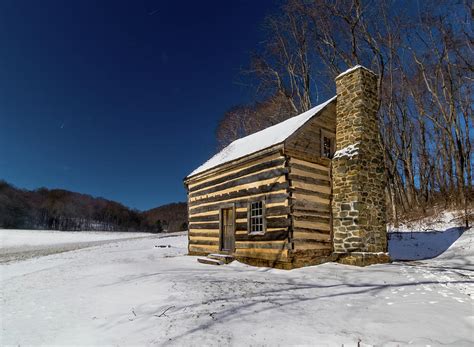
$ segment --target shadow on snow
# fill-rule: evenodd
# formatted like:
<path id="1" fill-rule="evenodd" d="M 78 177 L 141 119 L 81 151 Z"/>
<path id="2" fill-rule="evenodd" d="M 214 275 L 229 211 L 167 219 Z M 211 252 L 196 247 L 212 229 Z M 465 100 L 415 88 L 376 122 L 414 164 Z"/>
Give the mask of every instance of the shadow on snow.
<path id="1" fill-rule="evenodd" d="M 462 227 L 455 227 L 440 231 L 435 231 L 427 232 L 423 231 L 407 232 L 394 232 L 388 233 L 388 248 L 390 256 L 392 260 L 420 260 L 432 258 L 438 256 L 447 250 L 467 229 Z"/>

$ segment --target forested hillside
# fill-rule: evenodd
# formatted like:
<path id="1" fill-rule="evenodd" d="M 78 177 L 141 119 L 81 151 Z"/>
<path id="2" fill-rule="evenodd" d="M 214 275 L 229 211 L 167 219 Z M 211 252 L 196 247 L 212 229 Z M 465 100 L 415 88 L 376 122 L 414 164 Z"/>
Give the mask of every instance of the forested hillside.
<path id="1" fill-rule="evenodd" d="M 154 208 L 147 211 L 143 212 L 144 219 L 148 224 L 157 226 L 158 230 L 160 227 L 164 230 L 171 231 L 179 231 L 187 229 L 187 204 L 183 202 L 173 203 Z"/>
<path id="2" fill-rule="evenodd" d="M 176 231 L 186 226 L 187 212 L 186 204 L 182 203 L 166 205 L 149 211 L 143 212 L 131 209 L 117 202 L 101 198 L 60 189 L 51 189 L 42 188 L 32 191 L 19 189 L 4 181 L 0 181 L 0 228 L 25 229 L 75 230 L 114 231 L 134 231 L 151 232 Z"/>

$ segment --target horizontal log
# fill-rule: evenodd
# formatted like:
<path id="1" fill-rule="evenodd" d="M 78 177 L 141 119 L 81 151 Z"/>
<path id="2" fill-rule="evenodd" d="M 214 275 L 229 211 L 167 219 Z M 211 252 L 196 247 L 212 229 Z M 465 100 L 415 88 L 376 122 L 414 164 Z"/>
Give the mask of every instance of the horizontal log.
<path id="1" fill-rule="evenodd" d="M 297 221 L 304 221 L 320 223 L 327 223 L 329 226 L 330 220 L 330 218 L 328 217 L 317 216 L 303 215 L 293 215 L 294 220 Z"/>
<path id="2" fill-rule="evenodd" d="M 321 165 L 322 166 L 329 167 L 331 162 L 330 159 L 321 157 L 317 155 L 311 154 L 309 152 L 305 151 L 298 150 L 293 148 L 285 148 L 285 153 L 291 157 L 294 158 L 302 160 Z"/>
<path id="3" fill-rule="evenodd" d="M 259 235 L 254 235 L 246 233 L 247 234 L 236 234 L 235 238 L 237 242 L 238 241 L 262 241 L 283 240 L 287 239 L 289 234 L 289 230 L 287 228 L 285 229 L 281 229 L 273 231 L 267 231 L 263 234 Z"/>
<path id="4" fill-rule="evenodd" d="M 284 240 L 288 238 L 289 233 L 288 229 L 279 229 L 275 230 L 267 231 L 263 234 L 259 235 L 254 234 L 254 235 L 246 233 L 242 234 L 236 233 L 235 237 L 236 241 L 273 241 Z M 220 231 L 216 228 L 215 232 L 205 232 L 193 231 L 188 233 L 190 240 L 194 240 L 196 238 L 214 238 L 219 239 L 220 235 Z"/>
<path id="5" fill-rule="evenodd" d="M 216 228 L 215 232 L 211 232 L 207 231 L 206 232 L 190 231 L 188 234 L 191 239 L 194 237 L 215 237 L 219 238 L 220 234 L 219 230 L 217 229 Z"/>
<path id="6" fill-rule="evenodd" d="M 214 186 L 218 184 L 238 178 L 260 171 L 274 167 L 284 164 L 286 159 L 283 157 L 279 157 L 281 158 L 271 160 L 248 167 L 241 170 L 222 177 L 199 184 L 189 189 L 190 193 L 197 191 L 201 189 Z"/>
<path id="7" fill-rule="evenodd" d="M 201 234 L 199 235 L 188 235 L 188 239 L 191 240 L 218 240 L 219 238 L 219 234 L 212 235 L 210 236 L 205 236 Z"/>
<path id="8" fill-rule="evenodd" d="M 295 164 L 302 165 L 327 172 L 328 173 L 329 173 L 330 167 L 330 160 L 326 159 L 326 161 L 324 164 L 316 163 L 297 158 L 291 157 L 289 161 L 289 163 L 290 167 Z"/>
<path id="9" fill-rule="evenodd" d="M 193 223 L 189 224 L 189 229 L 215 229 L 219 230 L 219 222 L 211 222 L 207 223 L 197 224 Z"/>
<path id="10" fill-rule="evenodd" d="M 219 251 L 219 246 L 209 245 L 194 245 L 190 244 L 188 245 L 188 249 L 191 253 L 192 252 L 213 253 Z"/>
<path id="11" fill-rule="evenodd" d="M 287 241 L 283 241 L 263 242 L 262 241 L 256 242 L 246 242 L 236 241 L 235 245 L 236 249 L 275 249 L 280 250 L 287 249 L 288 245 Z"/>
<path id="12" fill-rule="evenodd" d="M 295 216 L 310 216 L 327 218 L 331 219 L 331 214 L 330 212 L 318 211 L 305 210 L 293 209 L 292 215 Z"/>
<path id="13" fill-rule="evenodd" d="M 320 174 L 312 173 L 298 169 L 292 167 L 289 169 L 291 174 L 299 176 L 309 177 L 310 178 L 324 180 L 329 182 L 330 180 L 329 174 L 325 174 L 325 175 Z"/>
<path id="14" fill-rule="evenodd" d="M 217 203 L 204 206 L 200 206 L 197 203 L 195 207 L 189 209 L 190 215 L 197 213 L 207 212 L 210 211 L 219 210 L 223 204 L 231 203 L 235 205 L 236 208 L 247 207 L 250 198 L 254 199 L 258 197 L 265 201 L 266 204 L 275 203 L 285 203 L 289 196 L 287 193 L 279 193 L 277 194 L 267 194 L 260 196 L 253 197 L 246 196 L 241 199 L 228 201 L 224 200 L 220 201 Z"/>
<path id="15" fill-rule="evenodd" d="M 296 189 L 302 189 L 307 191 L 320 193 L 330 195 L 331 191 L 331 187 L 327 186 L 316 185 L 311 183 L 307 183 L 297 180 L 290 180 L 291 188 Z"/>
<path id="16" fill-rule="evenodd" d="M 306 233 L 318 233 L 328 235 L 330 235 L 330 229 L 320 229 L 308 228 L 294 227 L 293 229 L 293 233 L 297 232 Z"/>
<path id="17" fill-rule="evenodd" d="M 192 189 L 196 186 L 222 177 L 225 177 L 238 172 L 245 168 L 256 165 L 262 163 L 277 159 L 286 158 L 278 151 L 274 151 L 271 153 L 266 155 L 262 155 L 252 159 L 247 160 L 239 165 L 231 165 L 225 169 L 218 170 L 218 171 L 213 173 L 209 173 L 206 175 L 197 179 L 192 179 L 186 182 L 188 189 Z"/>
<path id="18" fill-rule="evenodd" d="M 290 173 L 289 176 L 290 179 L 317 186 L 328 187 L 330 187 L 330 183 L 329 179 L 325 180 L 321 179 L 317 179 L 305 176 L 302 176 Z"/>
<path id="19" fill-rule="evenodd" d="M 310 240 L 326 242 L 330 242 L 331 240 L 330 235 L 324 233 L 314 232 L 295 232 L 294 230 L 292 240 L 293 241 Z"/>
<path id="20" fill-rule="evenodd" d="M 267 228 L 285 228 L 290 226 L 291 222 L 289 218 L 285 216 L 286 217 L 276 218 L 267 218 L 266 222 Z M 236 223 L 236 230 L 239 231 L 243 231 L 247 230 L 248 226 L 246 222 L 244 223 Z"/>
<path id="21" fill-rule="evenodd" d="M 188 231 L 189 233 L 193 232 L 198 233 L 207 233 L 205 232 L 212 233 L 220 231 L 217 229 L 193 229 L 189 228 Z"/>
<path id="22" fill-rule="evenodd" d="M 289 190 L 297 194 L 301 194 L 309 196 L 316 196 L 321 198 L 324 199 L 330 200 L 330 194 L 314 191 L 296 187 L 291 187 L 293 188 L 289 188 Z"/>
<path id="23" fill-rule="evenodd" d="M 300 250 L 319 249 L 325 249 L 329 250 L 332 249 L 332 244 L 330 243 L 316 242 L 293 242 L 293 249 L 296 250 Z"/>
<path id="24" fill-rule="evenodd" d="M 294 168 L 302 171 L 310 173 L 315 174 L 321 175 L 329 178 L 329 171 L 327 170 L 323 170 L 300 164 L 296 163 L 291 163 L 290 166 L 290 171 Z"/>
<path id="25" fill-rule="evenodd" d="M 280 183 L 286 183 L 286 175 L 281 175 L 279 176 L 263 180 L 260 180 L 241 185 L 229 188 L 212 193 L 197 196 L 188 198 L 188 201 L 191 202 L 200 201 L 207 198 L 223 196 L 223 195 L 254 188 L 258 188 L 269 185 L 274 185 Z"/>
<path id="26" fill-rule="evenodd" d="M 192 245 L 219 245 L 219 239 L 215 240 L 211 240 L 197 239 L 199 240 L 194 239 L 190 239 L 189 244 Z"/>
<path id="27" fill-rule="evenodd" d="M 215 221 L 219 221 L 219 215 L 218 213 L 216 214 L 203 216 L 199 216 L 193 217 L 194 216 L 189 217 L 189 221 L 190 223 L 194 222 Z"/>
<path id="28" fill-rule="evenodd" d="M 230 181 L 221 184 L 205 189 L 193 193 L 189 193 L 189 197 L 192 198 L 204 195 L 206 195 L 230 189 L 236 187 L 244 186 L 248 184 L 254 183 L 282 176 L 289 172 L 287 168 L 277 168 L 247 176 Z"/>
<path id="29" fill-rule="evenodd" d="M 272 206 L 274 207 L 270 207 L 266 208 L 266 215 L 267 217 L 283 215 L 291 213 L 290 212 L 290 208 L 287 206 Z M 191 222 L 202 222 L 209 221 L 214 222 L 219 221 L 219 215 L 217 212 L 217 214 L 205 216 L 190 217 L 189 220 Z M 246 211 L 242 212 L 237 212 L 236 215 L 236 219 L 247 219 L 248 216 Z"/>
<path id="30" fill-rule="evenodd" d="M 291 250 L 292 258 L 297 261 L 310 262 L 314 262 L 314 260 L 321 257 L 326 258 L 330 256 L 332 252 L 332 249 L 319 249 L 321 250 L 313 249 L 304 249 L 294 250 L 295 249 Z M 328 261 L 325 259 L 320 259 L 324 262 Z"/>
<path id="31" fill-rule="evenodd" d="M 206 203 L 221 201 L 222 202 L 226 200 L 253 195 L 268 193 L 268 192 L 281 190 L 284 189 L 288 189 L 288 182 L 279 182 L 281 183 L 270 184 L 252 188 L 248 189 L 245 189 L 224 194 L 218 196 L 214 196 L 207 198 L 202 199 L 195 201 L 189 202 L 188 206 L 191 208 Z"/>
<path id="32" fill-rule="evenodd" d="M 214 209 L 214 210 L 198 213 L 189 214 L 189 216 L 207 216 L 215 214 L 218 214 L 219 213 L 219 209 Z"/>
<path id="33" fill-rule="evenodd" d="M 294 220 L 293 221 L 293 227 L 296 228 L 302 228 L 313 229 L 329 231 L 331 230 L 331 227 L 329 223 L 324 223 L 308 221 Z"/>
<path id="34" fill-rule="evenodd" d="M 265 205 L 267 208 L 274 207 L 285 208 L 289 208 L 288 203 L 288 199 L 284 198 L 283 201 L 272 202 L 273 198 L 271 198 L 277 195 L 271 193 L 264 196 L 254 196 L 237 200 L 225 201 L 209 205 L 202 206 L 204 207 L 210 206 L 213 208 L 209 211 L 201 212 L 196 212 L 193 210 L 189 210 L 189 217 L 203 217 L 215 215 L 219 215 L 221 208 L 235 205 L 235 209 L 236 213 L 247 213 L 248 208 L 250 201 L 255 201 L 259 199 L 265 200 Z M 287 193 L 280 193 L 285 195 L 285 197 L 288 197 Z M 268 197 L 268 199 L 265 198 Z"/>
<path id="35" fill-rule="evenodd" d="M 304 193 L 305 194 L 309 194 L 314 193 L 325 194 L 323 195 L 318 195 L 325 198 L 329 201 L 331 194 L 331 189 L 330 187 L 326 187 L 309 184 L 294 180 L 290 180 L 291 186 L 291 191 L 295 191 L 297 189 Z"/>
<path id="36" fill-rule="evenodd" d="M 330 212 L 330 204 L 328 203 L 322 203 L 314 202 L 302 199 L 296 199 L 295 201 L 294 199 L 292 206 L 293 206 L 293 210 L 308 211 L 313 211 Z"/>
<path id="37" fill-rule="evenodd" d="M 276 261 L 284 261 L 288 259 L 288 250 L 284 249 L 280 250 L 266 249 L 236 249 L 234 253 L 237 256 L 269 260 Z"/>
<path id="38" fill-rule="evenodd" d="M 266 221 L 267 228 L 282 228 L 290 226 L 290 220 L 287 215 L 282 217 L 272 218 L 267 218 Z M 189 229 L 215 229 L 219 230 L 219 221 L 215 222 L 205 222 L 197 224 L 198 223 L 192 223 L 189 225 Z M 239 222 L 235 223 L 237 231 L 247 231 L 247 221 L 244 222 Z"/>

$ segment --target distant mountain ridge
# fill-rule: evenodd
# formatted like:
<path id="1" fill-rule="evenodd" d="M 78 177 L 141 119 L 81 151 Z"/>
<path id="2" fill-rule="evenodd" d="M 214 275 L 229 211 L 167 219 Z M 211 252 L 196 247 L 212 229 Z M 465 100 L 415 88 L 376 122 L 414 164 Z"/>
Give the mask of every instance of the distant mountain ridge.
<path id="1" fill-rule="evenodd" d="M 20 189 L 0 179 L 0 228 L 21 229 L 41 229 L 78 231 L 82 230 L 103 231 L 133 231 L 148 232 L 177 231 L 187 229 L 187 203 L 173 203 L 165 205 L 143 212 L 133 209 L 111 200 L 61 189 L 53 189 L 41 188 L 34 190 Z"/>

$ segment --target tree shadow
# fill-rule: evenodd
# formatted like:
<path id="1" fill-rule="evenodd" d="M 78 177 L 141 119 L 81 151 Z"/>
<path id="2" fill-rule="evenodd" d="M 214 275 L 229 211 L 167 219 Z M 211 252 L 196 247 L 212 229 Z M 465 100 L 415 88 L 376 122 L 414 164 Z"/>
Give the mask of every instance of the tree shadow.
<path id="1" fill-rule="evenodd" d="M 268 311 L 279 310 L 306 302 L 307 306 L 316 301 L 340 297 L 344 298 L 349 297 L 356 298 L 360 295 L 368 295 L 375 297 L 385 290 L 389 289 L 414 287 L 424 285 L 466 284 L 471 282 L 467 280 L 444 282 L 446 281 L 431 281 L 388 283 L 372 283 L 351 281 L 348 273 L 340 282 L 327 285 L 314 283 L 307 283 L 289 279 L 285 282 L 262 291 L 258 290 L 250 295 L 242 296 L 241 292 L 211 299 L 187 306 L 191 310 L 211 304 L 218 304 L 209 309 L 215 309 L 208 321 L 204 322 L 173 336 L 171 340 L 175 342 L 193 334 L 202 332 L 218 324 L 222 324 L 235 319 L 241 319 Z M 177 310 L 183 309 L 177 306 Z"/>
<path id="2" fill-rule="evenodd" d="M 463 227 L 455 227 L 440 231 L 434 231 L 394 232 L 388 233 L 388 248 L 390 256 L 392 260 L 420 260 L 433 258 L 440 255 L 448 249 L 467 229 Z"/>

